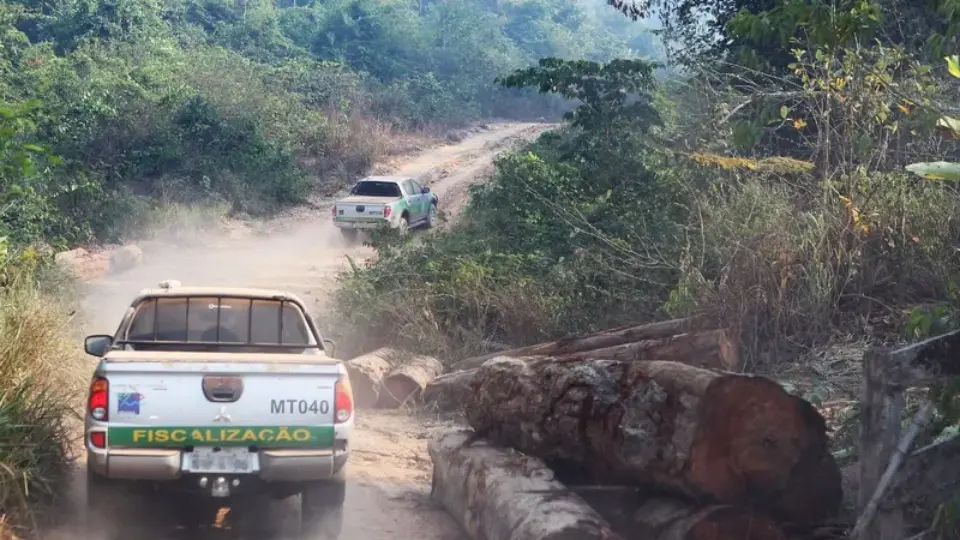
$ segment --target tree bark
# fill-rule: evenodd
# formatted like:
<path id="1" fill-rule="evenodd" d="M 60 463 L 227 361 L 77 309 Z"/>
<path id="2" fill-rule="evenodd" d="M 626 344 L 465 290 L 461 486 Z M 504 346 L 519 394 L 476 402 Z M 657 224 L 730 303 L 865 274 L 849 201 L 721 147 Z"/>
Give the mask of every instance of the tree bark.
<path id="1" fill-rule="evenodd" d="M 775 522 L 765 515 L 733 506 L 715 505 L 698 508 L 677 500 L 659 498 L 646 501 L 634 515 L 637 537 L 653 540 L 786 540 L 785 534 Z"/>
<path id="2" fill-rule="evenodd" d="M 476 369 L 445 374 L 438 377 L 429 382 L 424 389 L 422 397 L 423 403 L 437 412 L 443 413 L 458 412 L 463 409 L 463 399 L 470 390 L 470 384 L 476 371 Z"/>
<path id="3" fill-rule="evenodd" d="M 723 330 L 713 330 L 709 331 L 686 333 L 655 340 L 646 340 L 565 355 L 559 357 L 578 357 L 582 359 L 596 359 L 626 361 L 670 360 L 694 366 L 727 371 L 735 371 L 739 366 L 739 354 L 737 344 L 727 336 L 727 332 Z"/>
<path id="4" fill-rule="evenodd" d="M 676 319 L 649 324 L 623 326 L 585 335 L 570 337 L 511 350 L 491 353 L 466 359 L 456 363 L 451 367 L 451 371 L 460 371 L 477 368 L 487 361 L 500 356 L 516 357 L 527 356 L 559 356 L 631 343 L 639 341 L 661 339 L 692 331 L 695 324 L 692 319 Z"/>
<path id="5" fill-rule="evenodd" d="M 393 369 L 382 381 L 382 386 L 377 405 L 382 408 L 396 408 L 405 403 L 416 403 L 420 401 L 425 386 L 436 377 L 443 373 L 443 366 L 436 358 L 417 355 L 412 357 L 403 364 Z"/>
<path id="6" fill-rule="evenodd" d="M 660 488 L 703 503 L 714 502 L 763 508 L 784 519 L 803 522 L 830 517 L 838 511 L 842 496 L 839 470 L 827 447 L 825 419 L 807 402 L 787 393 L 778 383 L 762 377 L 712 371 L 673 362 L 627 362 L 546 358 L 526 359 L 500 358 L 483 365 L 475 374 L 464 406 L 468 422 L 478 433 L 498 443 L 553 462 L 589 471 L 598 481 L 623 483 Z"/>
<path id="7" fill-rule="evenodd" d="M 431 497 L 444 506 L 472 538 L 487 540 L 624 540 L 582 499 L 573 493 L 563 492 L 564 486 L 554 479 L 553 473 L 542 461 L 508 449 L 497 448 L 481 440 L 471 442 L 473 434 L 469 429 L 451 428 L 440 433 L 429 443 L 428 448 L 434 465 Z"/>
<path id="8" fill-rule="evenodd" d="M 349 360 L 344 363 L 349 376 L 355 402 L 356 408 L 372 408 L 376 406 L 379 396 L 383 377 L 390 371 L 392 363 L 400 353 L 396 350 L 388 348 L 382 348 L 369 353 Z"/>

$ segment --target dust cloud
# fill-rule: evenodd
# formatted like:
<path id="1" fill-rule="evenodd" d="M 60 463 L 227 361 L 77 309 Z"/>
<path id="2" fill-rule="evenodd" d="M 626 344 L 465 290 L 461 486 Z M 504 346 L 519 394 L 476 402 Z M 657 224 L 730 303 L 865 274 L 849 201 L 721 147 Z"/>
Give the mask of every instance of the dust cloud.
<path id="1" fill-rule="evenodd" d="M 349 266 L 348 257 L 358 262 L 375 254 L 366 246 L 347 247 L 328 217 L 331 200 L 318 200 L 310 207 L 300 207 L 268 222 L 212 222 L 197 218 L 196 224 L 156 233 L 151 240 L 138 243 L 143 251 L 142 264 L 122 273 L 101 277 L 84 285 L 80 319 L 83 333 L 113 333 L 132 297 L 144 288 L 153 287 L 162 280 L 175 279 L 186 285 L 238 286 L 282 289 L 299 295 L 322 321 L 337 274 Z M 425 458 L 424 425 L 412 419 L 364 411 L 358 416 L 351 460 L 343 539 L 388 540 L 408 537 L 414 531 L 422 540 L 458 540 L 462 537 L 450 519 L 426 500 L 430 461 Z M 296 497 L 281 501 L 259 500 L 251 506 L 224 509 L 214 505 L 186 504 L 173 500 L 143 502 L 134 497 L 118 500 L 118 515 L 124 516 L 124 537 L 158 540 L 178 538 L 285 538 L 296 533 L 300 513 Z M 413 175 L 439 195 L 441 210 L 454 218 L 466 201 L 468 185 L 482 180 L 496 155 L 553 127 L 547 124 L 507 123 L 485 126 L 458 143 L 431 149 L 379 173 Z M 70 515 L 64 524 L 44 535 L 54 540 L 109 537 L 119 532 L 113 516 L 98 516 L 85 524 L 80 517 L 85 498 L 84 481 L 86 473 L 81 463 L 67 499 Z"/>

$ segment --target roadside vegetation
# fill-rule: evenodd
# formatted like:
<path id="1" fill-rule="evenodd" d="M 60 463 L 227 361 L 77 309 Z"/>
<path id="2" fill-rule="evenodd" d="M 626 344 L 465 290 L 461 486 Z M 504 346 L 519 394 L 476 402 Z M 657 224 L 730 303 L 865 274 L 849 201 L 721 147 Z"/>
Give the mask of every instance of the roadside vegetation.
<path id="1" fill-rule="evenodd" d="M 408 151 L 407 145 L 484 118 L 551 119 L 570 106 L 563 98 L 498 86 L 495 77 L 548 56 L 605 59 L 659 55 L 658 42 L 651 33 L 590 0 L 475 0 L 400 2 L 389 0 L 172 0 L 0 0 L 0 440 L 0 528 L 28 535 L 37 523 L 34 503 L 50 500 L 59 489 L 73 448 L 68 423 L 86 382 L 74 369 L 82 362 L 69 316 L 72 311 L 69 280 L 53 279 L 53 253 L 79 245 L 122 241 L 177 220 L 210 224 L 210 215 L 264 215 L 317 194 L 332 194 L 387 154 Z"/>
<path id="2" fill-rule="evenodd" d="M 38 517 L 32 510 L 32 502 L 53 500 L 62 490 L 75 449 L 75 427 L 84 381 L 70 318 L 72 288 L 70 283 L 49 264 L 50 247 L 42 244 L 13 244 L 8 237 L 0 236 L 0 442 L 0 537 L 5 539 L 25 530 L 35 530 Z M 0 178 L 28 175 L 49 157 L 40 146 L 21 141 L 17 137 L 25 123 L 12 114 L 0 117 Z"/>
<path id="3" fill-rule="evenodd" d="M 12 188 L 0 192 L 0 232 L 17 241 L 35 239 L 64 243 L 111 240 L 140 229 L 158 204 L 203 202 L 226 207 L 230 213 L 261 214 L 284 204 L 300 202 L 312 190 L 331 193 L 368 168 L 381 155 L 399 150 L 402 133 L 435 131 L 483 118 L 554 116 L 564 102 L 531 92 L 507 91 L 492 83 L 499 74 L 551 55 L 607 59 L 622 55 L 658 54 L 651 33 L 586 0 L 573 3 L 551 0 L 488 3 L 478 0 L 406 4 L 383 0 L 369 1 L 179 0 L 171 2 L 116 0 L 32 2 L 0 1 L 0 104 L 31 123 L 23 135 L 47 147 L 60 163 L 36 170 L 28 177 L 5 180 Z"/>
<path id="4" fill-rule="evenodd" d="M 951 324 L 960 278 L 960 192 L 945 175 L 920 177 L 915 162 L 958 161 L 957 125 L 958 67 L 943 58 L 960 53 L 957 13 L 945 2 L 875 2 L 867 0 L 773 0 L 762 2 L 652 2 L 664 21 L 671 71 L 652 78 L 653 65 L 633 59 L 602 62 L 549 59 L 501 78 L 504 87 L 533 89 L 577 101 L 563 129 L 499 160 L 490 182 L 476 188 L 462 220 L 445 230 L 403 241 L 379 239 L 377 261 L 342 275 L 336 315 L 347 323 L 342 336 L 403 345 L 451 361 L 490 350 L 491 344 L 517 346 L 622 324 L 698 314 L 733 330 L 740 338 L 745 371 L 803 375 L 803 391 L 815 401 L 855 394 L 857 365 L 828 355 L 839 344 L 861 345 L 918 338 Z M 643 17 L 634 3 L 608 2 Z M 716 22 L 703 27 L 704 15 Z"/>

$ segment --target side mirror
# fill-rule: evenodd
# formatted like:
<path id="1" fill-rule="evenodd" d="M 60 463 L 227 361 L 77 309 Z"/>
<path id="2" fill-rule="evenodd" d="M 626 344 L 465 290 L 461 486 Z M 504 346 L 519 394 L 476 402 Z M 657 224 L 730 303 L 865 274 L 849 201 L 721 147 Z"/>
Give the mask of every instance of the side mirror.
<path id="1" fill-rule="evenodd" d="M 423 187 L 422 188 L 422 193 L 425 194 L 430 193 L 430 188 L 425 186 Z"/>
<path id="2" fill-rule="evenodd" d="M 85 352 L 92 356 L 100 357 L 104 356 L 111 347 L 113 343 L 113 337 L 108 335 L 92 335 L 86 337 L 84 343 Z"/>
<path id="3" fill-rule="evenodd" d="M 329 358 L 335 358 L 336 354 L 336 343 L 332 340 L 326 339 L 322 339 L 322 343 L 324 347 L 324 351 Z"/>

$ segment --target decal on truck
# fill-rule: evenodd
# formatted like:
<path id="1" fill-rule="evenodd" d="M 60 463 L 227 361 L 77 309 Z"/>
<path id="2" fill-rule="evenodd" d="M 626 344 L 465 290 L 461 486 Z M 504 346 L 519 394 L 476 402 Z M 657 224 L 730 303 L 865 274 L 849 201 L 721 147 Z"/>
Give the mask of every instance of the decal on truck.
<path id="1" fill-rule="evenodd" d="M 118 394 L 118 413 L 130 413 L 136 415 L 140 415 L 140 406 L 144 396 L 138 392 L 128 393 L 122 392 Z"/>
<path id="2" fill-rule="evenodd" d="M 248 427 L 222 428 L 187 427 L 111 427 L 108 431 L 108 440 L 111 446 L 154 446 L 173 445 L 192 446 L 196 445 L 241 446 L 326 447 L 333 446 L 335 435 L 334 426 L 252 426 Z"/>

